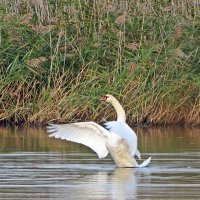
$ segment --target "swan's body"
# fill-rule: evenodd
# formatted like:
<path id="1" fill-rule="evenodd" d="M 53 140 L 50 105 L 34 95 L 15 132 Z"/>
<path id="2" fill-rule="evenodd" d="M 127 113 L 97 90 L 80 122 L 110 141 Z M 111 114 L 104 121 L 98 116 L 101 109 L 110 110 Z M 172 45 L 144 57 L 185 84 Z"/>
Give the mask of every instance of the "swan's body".
<path id="1" fill-rule="evenodd" d="M 143 167 L 149 164 L 151 158 L 149 158 L 141 164 L 139 165 L 136 161 L 134 157 L 136 154 L 140 159 L 140 153 L 137 149 L 137 137 L 133 130 L 126 124 L 126 116 L 124 111 L 122 107 L 116 99 L 111 95 L 107 95 L 100 100 L 107 101 L 111 103 L 116 110 L 117 114 L 117 121 L 106 122 L 105 125 L 106 129 L 94 122 L 83 122 L 67 124 L 55 125 L 53 124 L 47 127 L 49 133 L 52 133 L 48 136 L 62 139 L 78 143 L 80 143 L 89 147 L 96 152 L 99 158 L 103 158 L 110 154 L 113 159 L 118 167 Z"/>

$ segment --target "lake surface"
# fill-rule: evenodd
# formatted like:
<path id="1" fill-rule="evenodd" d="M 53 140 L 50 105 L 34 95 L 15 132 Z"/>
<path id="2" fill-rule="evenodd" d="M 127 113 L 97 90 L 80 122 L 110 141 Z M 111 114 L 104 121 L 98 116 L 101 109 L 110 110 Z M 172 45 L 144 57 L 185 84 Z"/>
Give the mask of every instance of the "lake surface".
<path id="1" fill-rule="evenodd" d="M 75 199 L 88 200 L 92 199 L 103 200 L 124 200 L 140 199 L 144 200 L 148 199 L 200 199 L 200 129 L 196 128 L 134 128 L 138 135 L 139 148 L 142 154 L 142 158 L 153 157 L 149 167 L 137 169 L 131 168 L 116 168 L 112 160 L 109 156 L 101 160 L 97 159 L 96 154 L 86 147 L 76 144 L 47 137 L 46 129 L 28 128 L 18 128 L 12 129 L 0 127 L 0 199 L 6 200 L 10 199 L 52 199 Z"/>

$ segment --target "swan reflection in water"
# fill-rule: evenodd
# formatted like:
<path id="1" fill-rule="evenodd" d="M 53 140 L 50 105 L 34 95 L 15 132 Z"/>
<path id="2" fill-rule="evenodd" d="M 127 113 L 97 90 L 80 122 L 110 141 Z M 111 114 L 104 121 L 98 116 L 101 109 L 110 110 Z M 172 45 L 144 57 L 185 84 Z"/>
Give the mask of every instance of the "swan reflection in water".
<path id="1" fill-rule="evenodd" d="M 116 183 L 111 185 L 111 191 L 110 189 L 112 199 L 127 199 L 128 197 L 132 199 L 137 199 L 137 182 L 135 174 L 135 170 L 130 168 L 116 168 L 111 174 L 112 183 Z"/>
<path id="2" fill-rule="evenodd" d="M 138 170 L 136 173 L 136 169 L 130 168 L 116 168 L 112 171 L 108 170 L 100 170 L 95 172 L 91 172 L 86 175 L 81 176 L 83 177 L 78 177 L 78 181 L 76 180 L 70 183 L 74 186 L 69 190 L 65 190 L 67 196 L 68 193 L 68 197 L 72 198 L 76 198 L 80 195 L 81 200 L 82 199 L 92 199 L 90 198 L 99 199 L 113 199 L 117 200 L 128 199 L 137 199 L 137 186 Z M 78 196 L 76 191 L 78 191 L 79 195 Z M 137 176 L 135 175 L 137 172 Z M 57 192 L 59 191 L 55 191 L 55 193 Z"/>

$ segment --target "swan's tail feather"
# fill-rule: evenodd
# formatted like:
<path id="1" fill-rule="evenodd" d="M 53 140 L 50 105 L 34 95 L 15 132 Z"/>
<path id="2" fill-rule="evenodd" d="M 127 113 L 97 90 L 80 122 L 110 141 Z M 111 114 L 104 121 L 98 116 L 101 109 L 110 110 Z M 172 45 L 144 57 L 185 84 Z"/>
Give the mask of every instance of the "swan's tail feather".
<path id="1" fill-rule="evenodd" d="M 150 157 L 147 159 L 142 163 L 137 166 L 140 168 L 145 167 L 150 163 L 151 159 L 151 157 Z"/>

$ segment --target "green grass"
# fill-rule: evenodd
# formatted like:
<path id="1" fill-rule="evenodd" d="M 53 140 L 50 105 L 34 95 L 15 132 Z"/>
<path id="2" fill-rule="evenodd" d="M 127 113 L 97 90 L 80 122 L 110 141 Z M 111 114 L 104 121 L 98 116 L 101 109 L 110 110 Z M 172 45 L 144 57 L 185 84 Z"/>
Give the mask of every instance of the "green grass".
<path id="1" fill-rule="evenodd" d="M 199 97 L 200 89 L 200 8 L 197 1 L 143 1 L 120 1 L 113 3 L 106 1 L 91 1 L 87 0 L 79 1 L 62 0 L 57 2 L 51 1 L 23 1 L 19 4 L 10 0 L 0 2 L 0 121 L 13 124 L 43 124 L 49 122 L 69 122 L 79 120 L 94 120 L 99 121 L 103 118 L 112 119 L 116 116 L 110 105 L 99 103 L 99 97 L 108 93 L 115 95 L 123 105 L 128 115 L 128 123 L 141 124 L 181 124 L 200 125 L 200 101 Z"/>

